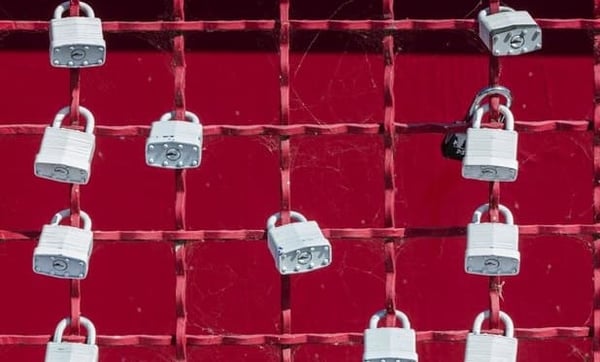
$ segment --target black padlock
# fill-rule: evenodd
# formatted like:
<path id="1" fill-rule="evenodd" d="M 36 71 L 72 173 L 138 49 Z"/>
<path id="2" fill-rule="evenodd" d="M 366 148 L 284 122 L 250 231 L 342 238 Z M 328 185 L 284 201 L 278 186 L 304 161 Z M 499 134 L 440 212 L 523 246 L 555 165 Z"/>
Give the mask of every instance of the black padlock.
<path id="1" fill-rule="evenodd" d="M 466 140 L 467 138 L 466 133 L 448 133 L 444 138 L 441 147 L 443 156 L 447 158 L 458 160 L 462 160 L 465 154 L 466 147 Z"/>

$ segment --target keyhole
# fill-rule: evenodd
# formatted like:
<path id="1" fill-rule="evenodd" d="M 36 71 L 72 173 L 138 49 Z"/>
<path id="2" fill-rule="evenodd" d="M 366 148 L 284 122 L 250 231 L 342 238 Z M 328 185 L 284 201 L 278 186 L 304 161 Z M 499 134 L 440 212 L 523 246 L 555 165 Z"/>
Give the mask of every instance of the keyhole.
<path id="1" fill-rule="evenodd" d="M 174 148 L 171 148 L 167 150 L 166 154 L 166 158 L 172 161 L 176 161 L 177 160 L 181 157 L 181 153 L 178 149 Z"/>
<path id="2" fill-rule="evenodd" d="M 52 266 L 55 270 L 59 271 L 63 271 L 67 269 L 67 264 L 65 261 L 61 260 L 54 260 L 52 264 Z"/>
<path id="3" fill-rule="evenodd" d="M 308 252 L 309 251 L 305 251 L 303 252 L 299 252 L 297 259 L 298 264 L 300 264 L 304 265 L 308 263 L 312 260 L 312 253 Z"/>
<path id="4" fill-rule="evenodd" d="M 86 54 L 84 50 L 82 49 L 73 49 L 71 53 L 71 58 L 74 60 L 80 60 L 84 58 Z"/>

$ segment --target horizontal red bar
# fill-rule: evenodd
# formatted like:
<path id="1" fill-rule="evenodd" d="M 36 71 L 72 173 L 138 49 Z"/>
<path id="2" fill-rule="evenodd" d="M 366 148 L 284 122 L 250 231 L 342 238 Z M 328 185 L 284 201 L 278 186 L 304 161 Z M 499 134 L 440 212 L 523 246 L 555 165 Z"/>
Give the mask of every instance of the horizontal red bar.
<path id="1" fill-rule="evenodd" d="M 263 345 L 267 344 L 276 345 L 323 344 L 343 345 L 363 343 L 363 333 L 323 333 L 321 334 L 245 335 L 187 335 L 187 344 L 193 346 L 230 345 Z M 97 335 L 97 344 L 101 346 L 168 346 L 174 344 L 175 337 L 171 335 Z M 545 328 L 515 328 L 515 337 L 522 339 L 574 338 L 590 338 L 590 327 L 547 327 Z M 460 331 L 417 331 L 417 341 L 421 343 L 426 342 L 464 342 L 470 331 L 462 330 Z M 0 335 L 0 345 L 44 345 L 50 341 L 51 335 Z M 83 342 L 85 337 L 65 336 L 64 340 Z M 500 334 L 501 330 L 485 331 L 486 332 Z"/>
<path id="2" fill-rule="evenodd" d="M 250 240 L 266 240 L 265 230 L 242 230 L 197 230 L 175 231 L 94 231 L 94 240 L 111 241 L 175 241 Z M 467 227 L 461 226 L 460 227 L 380 228 L 368 228 L 322 229 L 323 234 L 327 237 L 333 239 L 376 239 L 399 238 L 438 237 L 450 237 L 465 236 Z M 578 225 L 519 225 L 519 234 L 525 236 L 552 235 L 571 236 L 600 234 L 600 224 Z M 39 231 L 20 231 L 0 230 L 0 241 L 34 240 L 39 237 Z"/>
<path id="3" fill-rule="evenodd" d="M 435 19 L 371 20 L 306 20 L 298 19 L 289 21 L 292 30 L 320 30 L 343 31 L 385 30 L 400 31 L 451 30 L 476 30 L 477 22 L 473 19 Z M 107 32 L 151 32 L 174 31 L 273 31 L 279 27 L 277 20 L 212 20 L 208 21 L 150 21 L 146 22 L 134 21 L 103 21 L 103 30 Z M 579 19 L 535 19 L 542 29 L 572 29 L 595 30 L 600 29 L 600 20 L 577 18 Z M 0 31 L 48 31 L 49 21 L 26 21 L 0 20 Z"/>
<path id="4" fill-rule="evenodd" d="M 251 125 L 247 126 L 227 125 L 203 125 L 204 136 L 263 136 L 267 135 L 280 136 L 309 135 L 326 135 L 355 134 L 360 135 L 383 134 L 383 123 L 343 123 L 339 124 L 307 124 L 285 125 Z M 592 122 L 587 120 L 570 121 L 562 120 L 549 120 L 545 121 L 515 121 L 515 130 L 522 132 L 570 131 L 592 131 Z M 395 123 L 396 133 L 405 134 L 442 133 L 463 131 L 468 127 L 468 123 Z M 100 126 L 95 127 L 94 133 L 99 136 L 126 137 L 145 136 L 149 134 L 150 126 L 142 125 L 116 126 Z M 0 135 L 41 135 L 48 125 L 32 124 L 6 124 L 0 126 Z M 492 124 L 484 123 L 483 128 L 498 128 L 503 125 L 499 123 Z"/>

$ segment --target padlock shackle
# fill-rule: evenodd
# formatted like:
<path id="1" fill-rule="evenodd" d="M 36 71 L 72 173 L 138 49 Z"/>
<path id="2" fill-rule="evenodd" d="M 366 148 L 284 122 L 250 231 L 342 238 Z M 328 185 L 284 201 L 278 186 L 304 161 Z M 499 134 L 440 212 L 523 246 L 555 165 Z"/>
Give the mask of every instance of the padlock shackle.
<path id="1" fill-rule="evenodd" d="M 490 108 L 489 104 L 485 104 L 477 108 L 472 118 L 471 125 L 472 128 L 480 128 L 482 119 L 485 113 L 489 112 Z M 512 113 L 508 107 L 504 105 L 499 105 L 499 111 L 504 117 L 505 130 L 514 131 L 514 117 Z"/>
<path id="2" fill-rule="evenodd" d="M 377 328 L 380 320 L 388 314 L 387 310 L 384 309 L 377 312 L 370 318 L 369 324 L 369 328 L 372 329 Z M 394 310 L 395 317 L 401 322 L 403 329 L 410 329 L 411 327 L 410 322 L 406 314 L 398 310 Z"/>
<path id="3" fill-rule="evenodd" d="M 56 7 L 55 9 L 53 18 L 56 19 L 60 19 L 62 18 L 62 14 L 68 10 L 69 10 L 70 6 L 70 1 L 65 1 Z M 89 4 L 80 1 L 79 3 L 80 9 L 81 12 L 85 13 L 86 16 L 90 18 L 94 18 L 95 16 L 94 10 L 92 8 Z"/>
<path id="4" fill-rule="evenodd" d="M 51 220 L 51 225 L 58 225 L 61 221 L 62 219 L 67 217 L 71 215 L 71 210 L 69 209 L 65 209 L 56 213 Z M 89 231 L 90 231 L 92 226 L 92 222 L 91 219 L 87 213 L 82 210 L 80 210 L 80 217 L 83 222 L 83 229 Z"/>
<path id="5" fill-rule="evenodd" d="M 490 8 L 488 7 L 486 8 L 481 10 L 478 14 L 478 22 L 482 22 L 484 17 L 488 16 L 490 11 Z M 512 11 L 512 12 L 516 11 L 512 8 L 507 6 L 499 6 L 499 12 L 507 12 Z"/>
<path id="6" fill-rule="evenodd" d="M 481 106 L 481 102 L 486 98 L 493 95 L 499 95 L 504 97 L 506 101 L 506 105 L 509 109 L 512 104 L 512 94 L 510 90 L 503 86 L 498 85 L 494 86 L 489 86 L 482 89 L 477 93 L 470 107 L 467 115 L 467 119 L 471 120 L 477 108 Z"/>
<path id="7" fill-rule="evenodd" d="M 200 122 L 199 117 L 195 114 L 189 111 L 185 111 L 185 118 L 190 121 L 194 123 L 199 124 Z M 173 111 L 164 114 L 160 117 L 159 121 L 161 122 L 165 122 L 174 119 L 176 113 Z"/>
<path id="8" fill-rule="evenodd" d="M 505 336 L 512 338 L 514 337 L 514 325 L 512 320 L 509 315 L 502 311 L 499 311 L 499 318 L 503 323 L 505 327 Z M 481 327 L 484 320 L 490 318 L 490 311 L 486 310 L 478 314 L 474 322 L 472 332 L 477 335 L 481 334 Z"/>
<path id="9" fill-rule="evenodd" d="M 91 321 L 87 317 L 79 316 L 80 323 L 87 331 L 87 344 L 92 345 L 96 345 L 96 331 L 95 327 Z M 56 327 L 55 332 L 53 338 L 53 343 L 61 343 L 65 329 L 71 323 L 71 319 L 68 317 L 61 320 Z"/>
<path id="10" fill-rule="evenodd" d="M 86 108 L 82 106 L 79 106 L 79 113 L 85 118 L 86 122 L 85 133 L 92 134 L 94 130 L 95 124 L 95 119 L 92 113 Z M 56 115 L 51 126 L 55 128 L 60 128 L 64 119 L 66 115 L 70 113 L 70 107 L 66 106 L 59 111 Z"/>
<path id="11" fill-rule="evenodd" d="M 481 221 L 482 214 L 489 211 L 489 205 L 490 204 L 486 203 L 477 208 L 472 217 L 472 223 L 479 224 Z M 505 223 L 510 225 L 514 224 L 514 220 L 512 212 L 506 206 L 499 204 L 498 209 L 505 219 Z"/>
<path id="12" fill-rule="evenodd" d="M 276 223 L 281 220 L 281 212 L 278 212 L 269 217 L 266 224 L 267 230 L 274 228 Z M 298 212 L 294 211 L 290 211 L 290 219 L 294 220 L 298 222 L 307 222 L 307 220 L 305 216 Z"/>

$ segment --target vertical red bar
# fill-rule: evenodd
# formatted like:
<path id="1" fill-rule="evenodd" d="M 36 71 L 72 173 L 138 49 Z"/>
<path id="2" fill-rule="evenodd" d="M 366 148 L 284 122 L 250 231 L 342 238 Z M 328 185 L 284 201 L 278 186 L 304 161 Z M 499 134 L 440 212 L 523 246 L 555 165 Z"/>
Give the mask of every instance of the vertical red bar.
<path id="1" fill-rule="evenodd" d="M 490 316 L 490 328 L 498 328 L 499 320 L 501 289 L 502 282 L 499 276 L 494 276 L 489 278 Z M 499 222 L 499 217 L 498 208 L 500 193 L 500 186 L 499 182 L 490 182 L 489 189 L 489 212 L 490 222 Z M 499 57 L 490 54 L 489 63 L 489 83 L 491 87 L 499 84 L 500 70 L 500 62 Z M 490 102 L 490 112 L 492 120 L 498 120 L 498 114 L 499 98 L 496 96 L 492 96 Z M 500 0 L 489 0 L 489 13 L 495 13 L 499 11 L 500 4 Z"/>
<path id="2" fill-rule="evenodd" d="M 594 169 L 593 200 L 593 205 L 594 223 L 600 223 L 600 33 L 596 30 L 594 33 L 593 43 L 594 71 L 594 95 L 593 136 L 593 165 Z M 594 273 L 593 278 L 594 282 L 593 303 L 593 323 L 592 327 L 593 347 L 593 362 L 600 362 L 600 257 L 600 235 L 595 234 L 593 244 L 593 261 Z M 594 0 L 594 19 L 600 19 L 600 0 Z"/>
<path id="3" fill-rule="evenodd" d="M 80 280 L 70 280 L 70 308 L 71 328 L 74 334 L 80 334 L 79 318 L 81 313 L 80 308 L 81 303 Z M 70 95 L 71 99 L 70 106 L 70 114 L 71 124 L 75 125 L 78 124 L 79 118 L 80 86 L 80 70 L 76 68 L 70 70 Z M 71 184 L 69 193 L 70 201 L 70 209 L 71 213 L 70 220 L 71 226 L 80 227 L 80 189 L 79 185 Z M 69 11 L 70 16 L 78 16 L 80 9 L 79 0 L 71 0 Z"/>
<path id="4" fill-rule="evenodd" d="M 290 64 L 289 60 L 290 46 L 289 0 L 280 0 L 279 4 L 280 12 L 279 56 L 280 64 L 280 122 L 283 126 L 289 124 L 290 109 L 289 108 L 290 95 L 289 86 Z M 288 136 L 282 136 L 280 139 L 280 177 L 281 199 L 281 223 L 284 224 L 290 222 L 291 195 L 290 174 L 291 153 L 290 152 L 290 140 Z M 290 276 L 285 275 L 281 277 L 281 334 L 287 334 L 291 333 L 291 281 Z M 290 362 L 293 360 L 291 347 L 286 345 L 282 345 L 281 356 L 281 361 L 286 362 Z"/>
<path id="5" fill-rule="evenodd" d="M 176 348 L 176 361 L 187 361 L 187 317 L 186 294 L 187 275 L 186 272 L 186 250 L 184 241 L 179 241 L 175 243 L 175 265 L 176 287 L 175 293 L 176 303 L 176 334 L 175 338 Z M 185 88 L 186 69 L 185 56 L 185 39 L 183 34 L 177 34 L 173 40 L 174 91 L 175 119 L 181 120 L 185 120 L 186 105 Z M 175 221 L 177 230 L 186 230 L 186 220 L 185 216 L 186 206 L 186 171 L 179 169 L 175 171 Z M 173 0 L 173 12 L 175 21 L 185 21 L 184 0 Z"/>
<path id="6" fill-rule="evenodd" d="M 395 57 L 393 32 L 388 32 L 383 39 L 384 77 L 383 87 L 384 91 L 384 181 L 385 186 L 384 195 L 384 219 L 385 227 L 395 228 L 395 195 L 396 191 L 395 182 L 395 149 L 396 145 L 395 128 L 395 114 L 394 81 L 395 74 L 394 67 L 394 59 Z M 388 316 L 386 319 L 386 325 L 391 326 L 395 325 L 396 294 L 396 266 L 395 243 L 395 239 L 386 239 L 384 246 L 385 282 L 385 307 L 388 312 Z M 394 20 L 394 0 L 383 0 L 383 16 L 385 20 Z"/>

